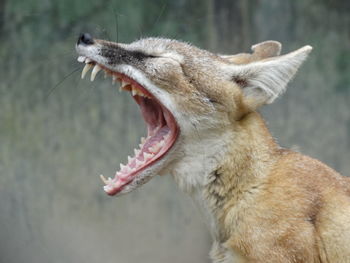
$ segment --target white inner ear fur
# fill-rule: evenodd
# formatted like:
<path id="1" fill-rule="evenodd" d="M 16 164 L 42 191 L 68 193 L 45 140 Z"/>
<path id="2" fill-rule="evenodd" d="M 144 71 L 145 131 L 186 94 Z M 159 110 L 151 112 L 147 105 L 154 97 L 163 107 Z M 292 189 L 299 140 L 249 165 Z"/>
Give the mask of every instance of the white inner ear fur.
<path id="1" fill-rule="evenodd" d="M 244 94 L 248 99 L 252 99 L 260 104 L 267 104 L 271 103 L 281 94 L 286 90 L 287 83 L 291 80 L 312 49 L 312 46 L 305 46 L 295 51 L 282 56 L 275 57 L 259 61 L 244 65 L 233 65 L 225 66 L 226 70 L 226 73 L 230 74 L 231 79 L 237 79 L 241 81 L 245 84 L 242 88 Z"/>

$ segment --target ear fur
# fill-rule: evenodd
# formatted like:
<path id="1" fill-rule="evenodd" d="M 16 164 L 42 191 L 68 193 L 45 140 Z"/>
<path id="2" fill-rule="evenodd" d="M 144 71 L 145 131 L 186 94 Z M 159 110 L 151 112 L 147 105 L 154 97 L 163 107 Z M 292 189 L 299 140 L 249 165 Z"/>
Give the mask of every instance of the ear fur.
<path id="1" fill-rule="evenodd" d="M 264 104 L 270 104 L 281 94 L 285 91 L 287 84 L 293 77 L 312 49 L 312 46 L 305 46 L 295 51 L 284 55 L 261 60 L 247 64 L 239 65 L 229 65 L 229 73 L 231 77 L 242 89 L 245 99 L 249 103 L 254 104 L 254 108 Z"/>

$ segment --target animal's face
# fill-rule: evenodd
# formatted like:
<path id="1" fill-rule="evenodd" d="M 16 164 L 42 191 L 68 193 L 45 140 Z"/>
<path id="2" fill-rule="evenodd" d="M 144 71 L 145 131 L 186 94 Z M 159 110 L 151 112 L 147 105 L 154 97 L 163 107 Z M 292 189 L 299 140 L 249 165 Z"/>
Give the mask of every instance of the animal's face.
<path id="1" fill-rule="evenodd" d="M 102 69 L 114 79 L 121 82 L 121 89 L 129 92 L 139 106 L 147 127 L 147 139 L 142 139 L 139 149 L 135 149 L 135 157 L 129 157 L 128 163 L 120 168 L 114 178 L 103 179 L 106 184 L 104 188 L 107 193 L 111 195 L 129 192 L 145 182 L 155 175 L 170 172 L 185 163 L 187 158 L 200 157 L 206 155 L 203 151 L 207 142 L 214 145 L 219 135 L 235 126 L 243 116 L 263 104 L 272 102 L 283 90 L 311 48 L 306 47 L 284 56 L 276 57 L 280 50 L 280 45 L 276 42 L 266 42 L 253 47 L 254 54 L 242 54 L 234 56 L 219 56 L 179 41 L 157 38 L 142 39 L 130 44 L 115 43 L 91 38 L 89 34 L 84 34 L 79 38 L 76 48 L 79 55 L 78 61 L 86 63 L 82 76 L 92 67 L 91 80 L 93 80 L 98 71 Z"/>

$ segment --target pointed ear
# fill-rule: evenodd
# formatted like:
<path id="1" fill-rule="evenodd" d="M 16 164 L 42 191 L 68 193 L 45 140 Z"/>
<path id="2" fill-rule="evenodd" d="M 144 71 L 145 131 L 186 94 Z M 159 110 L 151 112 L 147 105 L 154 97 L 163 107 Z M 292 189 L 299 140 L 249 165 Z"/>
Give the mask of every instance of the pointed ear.
<path id="1" fill-rule="evenodd" d="M 229 65 L 228 73 L 230 74 L 230 78 L 240 86 L 243 92 L 246 101 L 251 107 L 255 108 L 262 105 L 271 103 L 281 94 L 285 91 L 287 84 L 293 77 L 312 49 L 312 46 L 305 46 L 295 51 L 281 56 L 279 56 L 270 58 L 243 65 Z"/>
<path id="2" fill-rule="evenodd" d="M 222 58 L 226 59 L 231 62 L 237 64 L 247 64 L 256 61 L 280 55 L 282 44 L 276 41 L 270 40 L 266 41 L 253 45 L 251 48 L 253 52 L 252 54 L 246 53 L 241 53 L 234 55 L 221 55 Z"/>

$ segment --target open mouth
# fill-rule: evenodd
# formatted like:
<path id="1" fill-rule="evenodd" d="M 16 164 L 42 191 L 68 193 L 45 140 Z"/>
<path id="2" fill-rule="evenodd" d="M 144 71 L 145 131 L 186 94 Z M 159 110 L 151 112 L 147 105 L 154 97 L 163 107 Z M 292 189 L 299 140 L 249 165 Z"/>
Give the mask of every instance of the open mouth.
<path id="1" fill-rule="evenodd" d="M 120 170 L 116 172 L 114 178 L 108 177 L 107 179 L 101 174 L 101 179 L 105 184 L 104 189 L 108 195 L 113 195 L 122 192 L 124 188 L 136 179 L 142 181 L 142 172 L 149 168 L 162 159 L 175 143 L 179 132 L 178 126 L 173 115 L 147 88 L 143 86 L 134 79 L 120 72 L 112 71 L 103 65 L 99 64 L 92 60 L 83 56 L 79 56 L 78 61 L 86 64 L 82 72 L 82 78 L 84 78 L 87 72 L 93 67 L 90 80 L 93 81 L 98 72 L 103 70 L 106 76 L 111 76 L 113 85 L 117 81 L 121 82 L 120 89 L 129 92 L 139 106 L 147 127 L 147 138 L 142 138 L 138 148 L 135 148 L 133 157 L 128 156 L 128 161 L 126 165 L 120 164 Z"/>

